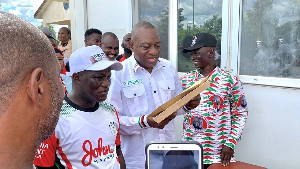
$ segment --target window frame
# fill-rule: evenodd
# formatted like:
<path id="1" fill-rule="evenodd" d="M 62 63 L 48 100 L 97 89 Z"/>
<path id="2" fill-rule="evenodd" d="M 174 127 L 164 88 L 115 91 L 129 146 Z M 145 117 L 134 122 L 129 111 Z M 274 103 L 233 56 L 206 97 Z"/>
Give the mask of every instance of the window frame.
<path id="1" fill-rule="evenodd" d="M 274 86 L 285 87 L 300 88 L 300 79 L 258 76 L 242 75 L 239 74 L 240 64 L 240 56 L 241 36 L 240 32 L 241 32 L 242 13 L 242 9 L 243 1 L 227 0 L 223 0 L 222 9 L 222 30 L 221 51 L 222 55 L 221 64 L 221 68 L 230 71 L 239 76 L 242 83 L 247 84 L 261 85 Z M 169 41 L 168 49 L 169 55 L 169 59 L 172 63 L 176 69 L 178 71 L 178 0 L 169 0 L 169 37 L 168 35 Z M 138 23 L 138 0 L 132 0 L 133 8 L 133 24 Z M 178 74 L 180 76 L 184 75 L 187 72 L 178 72 Z M 171 36 L 176 34 L 177 36 Z"/>
<path id="2" fill-rule="evenodd" d="M 240 66 L 240 61 L 241 53 L 240 55 L 241 39 L 241 33 L 240 35 L 241 30 L 242 14 L 243 1 L 234 1 L 233 4 L 233 16 L 238 16 L 239 18 L 233 21 L 233 34 L 235 34 L 238 39 L 237 40 L 238 48 L 232 53 L 236 54 L 237 58 L 237 64 L 234 64 L 234 60 L 232 61 L 232 65 L 234 66 L 236 65 L 236 68 L 232 68 L 237 70 L 237 73 L 239 76 L 240 81 L 245 84 L 263 85 L 270 86 L 287 87 L 296 88 L 300 88 L 300 79 L 284 78 L 276 77 L 256 76 L 244 75 L 240 75 L 239 72 L 241 65 Z M 237 27 L 239 28 L 237 30 L 236 26 Z"/>

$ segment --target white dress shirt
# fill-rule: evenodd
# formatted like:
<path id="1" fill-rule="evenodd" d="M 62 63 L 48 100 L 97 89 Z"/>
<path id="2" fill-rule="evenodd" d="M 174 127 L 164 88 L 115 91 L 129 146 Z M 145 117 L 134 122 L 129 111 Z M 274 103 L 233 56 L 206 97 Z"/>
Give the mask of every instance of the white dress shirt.
<path id="1" fill-rule="evenodd" d="M 174 120 L 167 124 L 163 129 L 151 128 L 148 126 L 141 126 L 141 116 L 150 114 L 158 107 L 178 94 L 182 92 L 182 86 L 176 71 L 170 61 L 160 58 L 154 67 L 151 73 L 139 66 L 134 57 L 131 57 L 122 62 L 123 66 L 123 69 L 119 71 L 115 71 L 112 73 L 111 84 L 108 96 L 108 101 L 113 105 L 114 105 L 119 115 L 120 123 L 121 146 L 127 168 L 132 169 L 132 168 L 141 169 L 145 167 L 145 146 L 151 141 L 167 141 L 176 140 L 174 126 Z M 177 114 L 181 114 L 185 113 L 181 108 Z"/>

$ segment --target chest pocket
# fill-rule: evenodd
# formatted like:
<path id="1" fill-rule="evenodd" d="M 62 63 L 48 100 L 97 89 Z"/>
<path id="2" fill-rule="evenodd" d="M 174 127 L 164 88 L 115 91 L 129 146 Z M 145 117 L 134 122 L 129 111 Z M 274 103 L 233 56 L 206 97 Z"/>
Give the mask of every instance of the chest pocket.
<path id="1" fill-rule="evenodd" d="M 125 97 L 125 99 L 129 112 L 132 116 L 135 116 L 144 115 L 144 114 L 148 109 L 147 98 L 144 85 L 142 84 L 137 84 L 139 85 L 135 85 L 123 88 L 123 92 Z"/>
<path id="2" fill-rule="evenodd" d="M 163 104 L 164 103 L 170 100 L 174 95 L 175 85 L 173 80 L 162 80 L 164 81 L 159 81 L 157 82 L 159 86 L 160 93 L 162 100 Z"/>

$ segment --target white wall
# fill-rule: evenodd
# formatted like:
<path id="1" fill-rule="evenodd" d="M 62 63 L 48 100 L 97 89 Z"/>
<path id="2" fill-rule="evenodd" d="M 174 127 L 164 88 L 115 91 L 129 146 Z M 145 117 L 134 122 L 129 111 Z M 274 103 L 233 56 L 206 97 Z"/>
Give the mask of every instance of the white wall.
<path id="1" fill-rule="evenodd" d="M 71 23 L 73 51 L 79 48 L 84 46 L 84 34 L 86 30 L 92 28 L 96 28 L 100 30 L 104 33 L 109 31 L 114 33 L 118 36 L 119 44 L 121 44 L 124 35 L 130 32 L 132 28 L 132 7 L 131 0 L 108 0 L 110 1 L 104 0 L 70 0 L 71 18 Z M 120 45 L 120 52 L 120 53 L 124 52 Z"/>
<path id="2" fill-rule="evenodd" d="M 236 157 L 238 160 L 263 166 L 272 169 L 280 169 L 284 168 L 295 169 L 300 168 L 300 113 L 299 108 L 300 102 L 299 98 L 300 94 L 300 90 L 295 88 L 287 88 L 266 86 L 256 85 L 244 84 L 244 91 L 247 99 L 249 110 L 249 116 L 244 130 L 242 139 L 238 144 L 236 148 Z"/>
<path id="3" fill-rule="evenodd" d="M 72 50 L 73 52 L 77 50 L 78 48 L 83 47 L 84 47 L 84 34 L 87 28 L 87 15 L 86 0 L 70 0 L 70 5 L 71 23 L 71 30 L 72 46 Z"/>
<path id="4" fill-rule="evenodd" d="M 132 27 L 132 9 L 131 0 L 87 0 L 87 4 L 88 24 L 88 28 L 96 28 L 102 31 L 102 33 L 108 32 L 112 32 L 116 34 L 118 36 L 119 42 L 121 45 L 123 37 L 123 36 L 131 31 Z M 120 45 L 120 47 L 120 54 L 122 49 Z"/>

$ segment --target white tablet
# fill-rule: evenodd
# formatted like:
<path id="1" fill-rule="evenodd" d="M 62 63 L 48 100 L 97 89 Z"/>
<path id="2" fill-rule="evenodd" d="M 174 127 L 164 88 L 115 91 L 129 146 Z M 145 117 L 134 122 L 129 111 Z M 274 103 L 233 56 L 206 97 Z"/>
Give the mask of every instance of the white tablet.
<path id="1" fill-rule="evenodd" d="M 183 141 L 179 142 L 177 141 L 175 142 L 153 142 L 149 143 L 146 147 L 146 168 L 149 169 L 183 169 L 181 168 L 188 169 L 202 169 L 203 167 L 203 157 L 202 159 L 203 153 L 202 146 L 198 142 L 190 141 Z"/>

